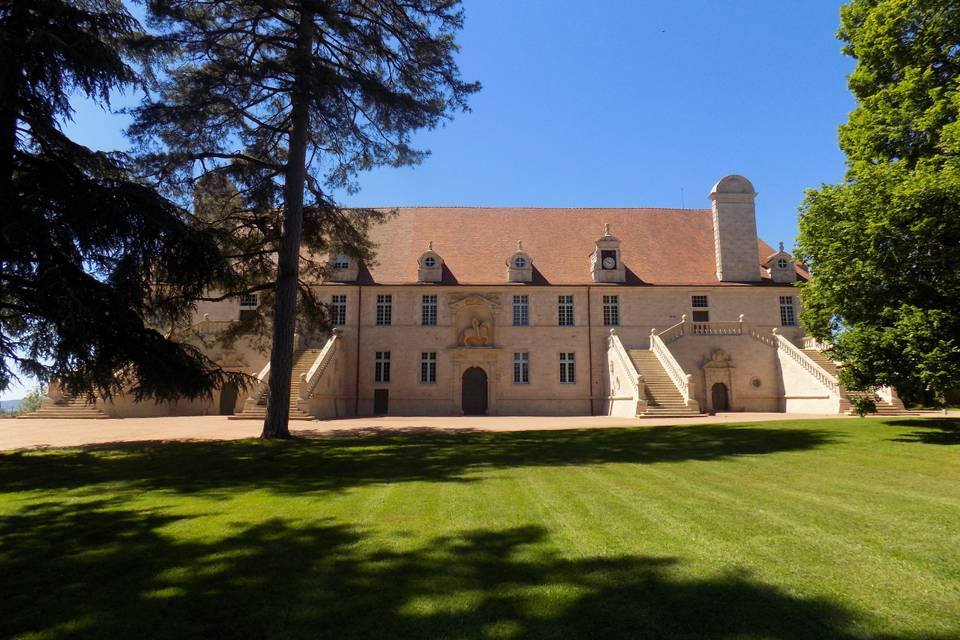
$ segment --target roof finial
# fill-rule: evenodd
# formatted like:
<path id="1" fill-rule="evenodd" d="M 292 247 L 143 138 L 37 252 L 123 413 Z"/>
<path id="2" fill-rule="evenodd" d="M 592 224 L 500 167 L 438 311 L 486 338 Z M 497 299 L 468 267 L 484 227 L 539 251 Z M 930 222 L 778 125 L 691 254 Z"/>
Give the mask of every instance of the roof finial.
<path id="1" fill-rule="evenodd" d="M 611 235 L 610 228 L 610 223 L 605 223 L 604 226 L 604 236 L 609 236 Z"/>
<path id="2" fill-rule="evenodd" d="M 433 243 L 431 239 L 428 243 L 428 250 L 433 251 Z"/>
<path id="3" fill-rule="evenodd" d="M 783 241 L 780 241 L 779 244 L 779 250 L 782 254 L 784 251 L 784 245 Z"/>
<path id="4" fill-rule="evenodd" d="M 522 251 L 523 250 L 522 241 L 523 240 L 517 240 L 517 249 L 518 251 Z"/>

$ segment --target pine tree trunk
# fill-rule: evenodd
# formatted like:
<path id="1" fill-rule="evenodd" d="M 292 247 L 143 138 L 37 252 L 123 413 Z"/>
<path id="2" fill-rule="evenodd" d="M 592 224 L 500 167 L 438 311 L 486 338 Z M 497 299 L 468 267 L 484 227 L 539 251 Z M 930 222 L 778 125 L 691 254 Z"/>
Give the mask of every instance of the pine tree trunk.
<path id="1" fill-rule="evenodd" d="M 0 202 L 6 204 L 12 202 L 13 194 L 12 190 L 14 161 L 17 144 L 17 126 L 20 76 L 22 63 L 19 48 L 14 46 L 12 54 L 0 65 Z M 15 33 L 21 28 L 23 7 L 22 3 L 15 2 L 11 4 L 6 27 L 9 32 Z"/>
<path id="2" fill-rule="evenodd" d="M 293 58 L 295 86 L 291 96 L 292 121 L 289 142 L 289 153 L 284 179 L 284 215 L 279 249 L 269 387 L 267 410 L 261 438 L 289 438 L 289 410 L 296 316 L 300 245 L 303 216 L 303 196 L 305 185 L 305 165 L 307 136 L 309 120 L 309 98 L 305 82 L 313 41 L 313 15 L 308 9 L 301 9 L 297 48 Z"/>

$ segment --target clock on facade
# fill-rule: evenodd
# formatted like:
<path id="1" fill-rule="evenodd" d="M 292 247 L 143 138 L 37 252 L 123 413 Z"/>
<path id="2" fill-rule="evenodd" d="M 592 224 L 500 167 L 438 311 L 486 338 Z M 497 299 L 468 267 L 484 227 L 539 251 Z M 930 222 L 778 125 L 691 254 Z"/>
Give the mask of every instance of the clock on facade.
<path id="1" fill-rule="evenodd" d="M 608 250 L 603 250 L 601 253 L 601 264 L 603 269 L 607 270 L 611 270 L 615 269 L 617 265 L 616 252 Z"/>

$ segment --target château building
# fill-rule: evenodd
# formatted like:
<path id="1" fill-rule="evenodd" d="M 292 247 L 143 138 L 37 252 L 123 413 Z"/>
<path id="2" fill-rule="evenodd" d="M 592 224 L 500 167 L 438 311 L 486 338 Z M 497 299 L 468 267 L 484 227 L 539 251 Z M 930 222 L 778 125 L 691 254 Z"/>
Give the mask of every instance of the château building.
<path id="1" fill-rule="evenodd" d="M 797 283 L 810 277 L 790 254 L 757 238 L 754 187 L 746 178 L 730 174 L 709 190 L 709 209 L 405 207 L 370 231 L 378 249 L 375 264 L 363 264 L 344 256 L 331 256 L 333 278 L 317 285 L 320 297 L 330 303 L 334 329 L 331 335 L 297 337 L 291 404 L 291 418 L 367 415 L 555 415 L 684 416 L 719 411 L 841 413 L 850 410 L 850 394 L 837 383 L 836 366 L 801 332 Z M 213 346 L 211 354 L 225 366 L 255 374 L 259 382 L 249 390 L 225 389 L 211 400 L 167 405 L 118 400 L 87 408 L 110 415 L 227 413 L 250 418 L 264 415 L 269 371 L 268 356 L 240 343 L 229 350 Z M 196 330 L 210 335 L 257 304 L 256 295 L 199 306 Z M 891 389 L 878 391 L 885 410 L 903 408 Z M 70 398 L 57 398 L 61 408 L 72 406 Z"/>

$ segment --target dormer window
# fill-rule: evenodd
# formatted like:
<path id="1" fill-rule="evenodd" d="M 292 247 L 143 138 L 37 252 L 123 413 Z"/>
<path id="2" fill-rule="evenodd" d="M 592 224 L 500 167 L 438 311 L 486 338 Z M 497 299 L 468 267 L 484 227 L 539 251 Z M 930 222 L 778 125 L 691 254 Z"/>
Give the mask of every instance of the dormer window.
<path id="1" fill-rule="evenodd" d="M 620 241 L 611 234 L 610 226 L 607 222 L 604 226 L 604 233 L 596 242 L 596 247 L 590 257 L 590 265 L 593 282 L 625 282 L 625 269 L 620 254 Z"/>
<path id="2" fill-rule="evenodd" d="M 523 249 L 522 241 L 518 240 L 516 250 L 505 263 L 508 268 L 508 282 L 532 282 L 532 261 L 529 255 Z"/>
<path id="3" fill-rule="evenodd" d="M 421 282 L 441 282 L 443 271 L 443 261 L 439 254 L 433 250 L 433 241 L 429 242 L 427 251 L 420 255 L 418 266 L 418 280 Z"/>
<path id="4" fill-rule="evenodd" d="M 330 281 L 343 282 L 355 281 L 358 277 L 359 273 L 359 260 L 351 258 L 342 253 L 333 255 L 328 263 L 329 272 L 327 277 Z"/>
<path id="5" fill-rule="evenodd" d="M 784 250 L 784 244 L 780 242 L 778 251 L 770 255 L 760 263 L 767 270 L 772 281 L 778 283 L 791 283 L 796 281 L 796 276 L 794 268 L 794 258 Z"/>

